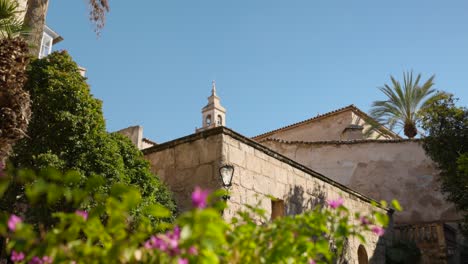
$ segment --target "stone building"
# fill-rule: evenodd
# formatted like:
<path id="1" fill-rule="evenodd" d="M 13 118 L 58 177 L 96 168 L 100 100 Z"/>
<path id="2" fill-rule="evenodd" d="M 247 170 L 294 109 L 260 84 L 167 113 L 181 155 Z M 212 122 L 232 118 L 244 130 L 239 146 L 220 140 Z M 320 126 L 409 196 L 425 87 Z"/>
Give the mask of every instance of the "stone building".
<path id="1" fill-rule="evenodd" d="M 214 82 L 207 106 L 202 109 L 202 126 L 192 135 L 159 144 L 143 138 L 142 127 L 133 127 L 120 131 L 128 136 L 142 150 L 152 169 L 172 190 L 181 210 L 190 209 L 190 195 L 196 185 L 214 190 L 222 187 L 218 169 L 225 164 L 231 164 L 235 167 L 230 197 L 225 215 L 228 219 L 244 204 L 259 205 L 273 217 L 285 214 L 298 214 L 327 199 L 333 199 L 341 196 L 345 198 L 345 205 L 353 211 L 368 212 L 373 208 L 370 201 L 398 199 L 404 208 L 403 212 L 394 214 L 395 236 L 414 241 L 423 252 L 423 263 L 456 263 L 456 224 L 461 218 L 452 205 L 446 202 L 440 190 L 436 166 L 425 154 L 418 140 L 405 140 L 383 126 L 376 127 L 371 117 L 352 105 L 250 138 L 244 136 L 226 127 L 226 111 L 221 105 Z M 368 244 L 360 245 L 358 241 L 350 241 L 348 263 L 365 263 L 363 256 L 367 255 L 366 261 L 373 263 L 384 263 L 384 243 L 372 234 L 366 234 Z M 268 196 L 275 197 L 273 201 Z"/>

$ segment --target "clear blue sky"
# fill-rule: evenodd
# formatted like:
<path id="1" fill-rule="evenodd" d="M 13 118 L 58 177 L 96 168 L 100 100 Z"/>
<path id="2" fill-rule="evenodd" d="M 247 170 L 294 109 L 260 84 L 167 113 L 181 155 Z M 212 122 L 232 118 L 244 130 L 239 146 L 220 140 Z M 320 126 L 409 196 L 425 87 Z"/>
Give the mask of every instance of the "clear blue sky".
<path id="1" fill-rule="evenodd" d="M 132 1 L 110 0 L 111 10 L 101 37 L 97 38 L 87 17 L 86 0 L 51 0 L 47 23 L 66 39 L 55 48 L 68 50 L 79 64 L 87 68 L 89 81 L 93 94 L 104 102 L 104 112 L 109 132 L 133 125 L 143 125 L 146 137 L 161 142 L 193 133 L 195 128 L 201 124 L 201 108 L 206 104 L 212 80 L 216 80 L 221 102 L 227 109 L 227 126 L 247 136 L 252 136 L 338 108 L 352 104 L 368 112 L 372 100 L 385 99 L 377 87 L 389 82 L 390 74 L 400 78 L 403 71 L 408 70 L 423 74 L 424 79 L 436 73 L 436 88 L 451 92 L 460 98 L 460 105 L 468 105 L 468 1 L 412 0 L 385 1 L 367 0 L 340 1 L 216 0 L 148 0 Z"/>

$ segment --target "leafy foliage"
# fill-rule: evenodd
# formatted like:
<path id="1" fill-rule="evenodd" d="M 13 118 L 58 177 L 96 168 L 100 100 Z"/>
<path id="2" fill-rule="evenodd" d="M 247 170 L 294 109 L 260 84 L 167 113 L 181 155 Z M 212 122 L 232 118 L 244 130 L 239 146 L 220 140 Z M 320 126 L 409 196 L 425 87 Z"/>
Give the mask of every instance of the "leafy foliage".
<path id="1" fill-rule="evenodd" d="M 468 109 L 464 107 L 456 107 L 455 100 L 452 95 L 446 95 L 441 99 L 433 102 L 425 109 L 422 121 L 422 127 L 426 130 L 427 134 L 423 142 L 423 146 L 426 152 L 438 165 L 441 171 L 442 189 L 448 196 L 448 200 L 454 203 L 458 209 L 465 213 L 468 212 Z M 468 225 L 468 215 L 465 216 L 465 225 Z"/>
<path id="2" fill-rule="evenodd" d="M 18 6 L 19 6 L 17 2 L 13 0 L 0 0 L 0 38 L 12 38 L 17 34 L 23 31 L 23 23 L 18 17 L 18 15 L 21 11 Z"/>
<path id="3" fill-rule="evenodd" d="M 14 167 L 28 168 L 38 170 L 53 167 L 63 172 L 71 170 L 77 171 L 80 185 L 84 185 L 87 178 L 101 175 L 106 182 L 99 187 L 99 193 L 108 193 L 114 184 L 118 183 L 137 187 L 142 193 L 144 204 L 149 205 L 159 201 L 175 213 L 176 208 L 170 192 L 150 171 L 148 162 L 144 160 L 141 152 L 126 138 L 120 135 L 107 133 L 101 107 L 101 102 L 93 97 L 85 80 L 79 73 L 77 65 L 66 52 L 56 52 L 43 59 L 36 60 L 32 62 L 28 71 L 29 79 L 25 88 L 30 92 L 33 103 L 32 108 L 33 113 L 29 127 L 28 137 L 20 141 L 15 148 L 11 160 Z M 75 209 L 74 205 L 64 202 L 59 202 L 53 205 L 43 204 L 25 209 L 19 205 L 25 202 L 25 187 L 20 181 L 10 186 L 4 198 L 0 203 L 1 208 L 20 215 L 25 214 L 29 220 L 43 221 L 46 227 L 51 226 L 55 220 L 51 217 L 54 211 L 69 211 Z M 88 207 L 95 205 L 91 202 Z"/>
<path id="4" fill-rule="evenodd" d="M 69 172 L 64 175 L 52 170 L 43 171 L 37 176 L 30 171 L 9 169 L 7 174 L 0 178 L 0 190 L 4 190 L 6 186 L 15 182 L 21 182 L 25 184 L 28 205 L 35 206 L 42 203 L 51 204 L 62 201 L 78 204 L 80 208 L 85 208 L 90 201 L 97 200 L 101 201 L 100 206 L 94 207 L 87 211 L 65 212 L 54 212 L 57 222 L 51 230 L 38 229 L 19 217 L 0 212 L 0 234 L 9 239 L 6 248 L 10 259 L 23 263 L 36 259 L 40 263 L 213 263 L 331 263 L 338 258 L 343 250 L 347 238 L 357 237 L 365 244 L 363 233 L 373 230 L 389 221 L 385 213 L 375 212 L 370 215 L 351 214 L 340 202 L 336 203 L 329 202 L 330 206 L 318 208 L 300 215 L 282 217 L 269 222 L 263 210 L 250 205 L 229 223 L 224 220 L 220 212 L 225 208 L 225 204 L 220 198 L 226 193 L 218 192 L 212 194 L 209 203 L 213 207 L 205 208 L 207 203 L 198 200 L 205 196 L 193 196 L 196 208 L 179 216 L 174 226 L 160 221 L 154 226 L 151 220 L 169 217 L 170 211 L 159 204 L 143 205 L 139 190 L 119 183 L 112 185 L 108 193 L 97 192 L 106 183 L 102 177 L 96 176 L 85 179 L 84 187 L 78 186 L 79 178 L 77 172 Z M 138 222 L 132 216 L 132 211 L 139 207 L 144 212 Z"/>
<path id="5" fill-rule="evenodd" d="M 417 124 L 421 117 L 420 110 L 425 108 L 429 103 L 440 97 L 440 94 L 434 94 L 436 90 L 432 89 L 434 76 L 432 76 L 422 85 L 419 84 L 421 77 L 419 73 L 414 80 L 412 72 L 403 74 L 403 85 L 392 76 L 391 77 L 392 86 L 386 84 L 379 89 L 387 96 L 387 100 L 381 101 L 374 101 L 370 113 L 372 117 L 382 124 L 387 126 L 392 130 L 399 128 L 403 129 L 405 135 L 409 138 L 414 138 L 417 134 Z"/>

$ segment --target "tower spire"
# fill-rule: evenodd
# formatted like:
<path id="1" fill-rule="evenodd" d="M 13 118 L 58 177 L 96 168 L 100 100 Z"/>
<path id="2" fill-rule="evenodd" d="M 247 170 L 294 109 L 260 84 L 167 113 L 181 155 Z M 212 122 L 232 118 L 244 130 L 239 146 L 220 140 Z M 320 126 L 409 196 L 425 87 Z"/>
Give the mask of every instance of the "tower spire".
<path id="1" fill-rule="evenodd" d="M 216 83 L 213 79 L 212 84 L 211 94 L 208 98 L 208 104 L 202 108 L 202 127 L 196 130 L 196 132 L 202 131 L 208 129 L 220 126 L 225 126 L 226 122 L 225 118 L 226 114 L 226 109 L 221 105 L 220 100 L 216 93 Z"/>
<path id="2" fill-rule="evenodd" d="M 217 96 L 216 93 L 216 83 L 214 79 L 212 82 L 212 96 Z"/>

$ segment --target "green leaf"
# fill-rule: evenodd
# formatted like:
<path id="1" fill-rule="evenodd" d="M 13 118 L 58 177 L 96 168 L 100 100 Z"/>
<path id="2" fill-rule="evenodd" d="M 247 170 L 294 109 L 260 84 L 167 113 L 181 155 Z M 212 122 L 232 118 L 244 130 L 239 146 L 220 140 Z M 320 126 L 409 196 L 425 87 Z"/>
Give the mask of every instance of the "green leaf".
<path id="1" fill-rule="evenodd" d="M 396 210 L 401 212 L 403 210 L 399 202 L 395 199 L 394 198 L 391 202 L 392 205 Z"/>
<path id="2" fill-rule="evenodd" d="M 146 206 L 143 211 L 144 213 L 152 216 L 156 218 L 166 218 L 171 216 L 171 212 L 166 208 L 160 204 L 152 204 L 147 206 Z"/>

